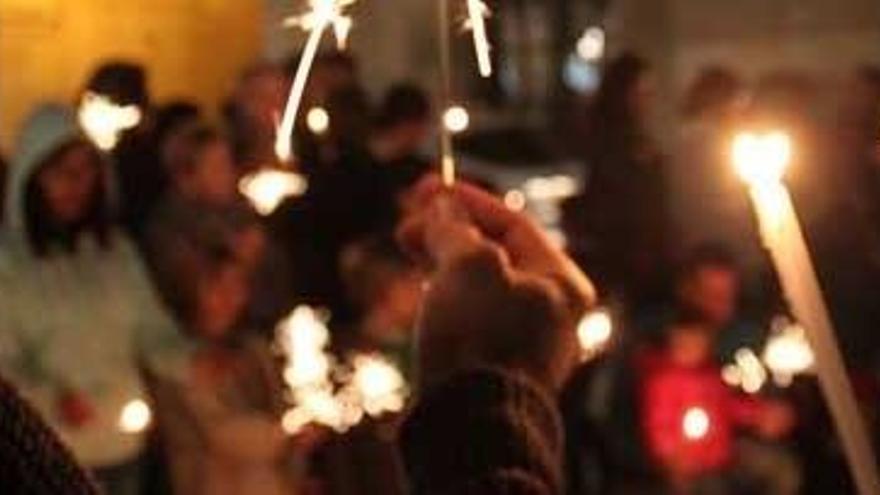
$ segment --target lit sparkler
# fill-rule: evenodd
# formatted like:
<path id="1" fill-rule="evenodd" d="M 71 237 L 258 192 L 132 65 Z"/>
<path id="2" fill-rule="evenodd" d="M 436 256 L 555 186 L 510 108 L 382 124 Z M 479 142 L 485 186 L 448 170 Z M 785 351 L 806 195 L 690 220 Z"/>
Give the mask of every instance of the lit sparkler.
<path id="1" fill-rule="evenodd" d="M 281 162 L 288 162 L 292 157 L 292 137 L 306 84 L 319 48 L 323 33 L 328 27 L 332 27 L 339 47 L 344 49 L 352 24 L 352 18 L 344 14 L 344 9 L 353 4 L 357 0 L 309 0 L 310 10 L 304 14 L 286 19 L 283 25 L 299 27 L 309 33 L 291 88 L 285 109 L 276 133 L 275 152 Z"/>
<path id="2" fill-rule="evenodd" d="M 88 92 L 84 94 L 78 110 L 78 120 L 83 130 L 92 142 L 100 149 L 106 151 L 112 150 L 116 146 L 123 131 L 136 127 L 142 119 L 142 113 L 139 107 L 135 105 L 118 105 L 108 98 L 99 94 Z"/>
<path id="3" fill-rule="evenodd" d="M 278 169 L 266 168 L 243 177 L 239 183 L 239 189 L 242 194 L 247 197 L 259 214 L 270 215 L 281 203 L 286 198 L 303 194 L 307 188 L 307 182 L 305 178 L 295 172 Z"/>
<path id="4" fill-rule="evenodd" d="M 484 77 L 490 77 L 492 73 L 492 67 L 490 55 L 491 46 L 488 40 L 486 25 L 486 20 L 491 13 L 487 5 L 481 0 L 466 0 L 468 16 L 465 27 L 472 32 L 475 53 L 478 64 L 480 74 Z"/>
<path id="5" fill-rule="evenodd" d="M 329 353 L 330 335 L 325 323 L 320 314 L 307 306 L 299 306 L 279 325 L 277 341 L 287 361 L 283 376 L 289 389 L 292 406 L 282 417 L 282 429 L 291 434 L 296 434 L 309 424 L 319 424 L 343 432 L 358 424 L 365 416 L 378 417 L 386 413 L 397 412 L 403 409 L 408 392 L 404 377 L 393 364 L 380 356 L 372 354 L 356 354 L 342 364 Z"/>

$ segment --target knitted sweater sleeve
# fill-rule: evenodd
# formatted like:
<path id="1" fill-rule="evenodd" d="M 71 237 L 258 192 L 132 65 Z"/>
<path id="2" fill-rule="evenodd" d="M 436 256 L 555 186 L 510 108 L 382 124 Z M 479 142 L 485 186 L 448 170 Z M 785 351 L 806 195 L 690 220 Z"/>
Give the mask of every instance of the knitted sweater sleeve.
<path id="1" fill-rule="evenodd" d="M 0 378 L 0 487 L 5 494 L 5 489 L 11 489 L 11 493 L 26 495 L 97 495 L 97 490 L 86 473 L 78 465 L 70 453 L 42 421 L 37 414 L 17 393 L 8 383 Z"/>
<path id="2" fill-rule="evenodd" d="M 461 374 L 425 391 L 402 428 L 400 441 L 412 495 L 480 495 L 555 495 L 563 493 L 562 470 L 562 435 L 558 413 L 546 392 L 527 379 L 496 370 L 476 370 Z"/>

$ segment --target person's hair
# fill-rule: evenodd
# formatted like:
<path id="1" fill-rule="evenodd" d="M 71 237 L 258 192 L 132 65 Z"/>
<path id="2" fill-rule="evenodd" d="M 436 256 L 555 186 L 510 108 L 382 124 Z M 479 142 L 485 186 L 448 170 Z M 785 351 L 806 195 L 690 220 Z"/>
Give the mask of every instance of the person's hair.
<path id="1" fill-rule="evenodd" d="M 143 66 L 133 62 L 118 60 L 105 62 L 97 68 L 86 84 L 86 90 L 107 97 L 119 105 L 136 105 L 140 107 L 146 107 L 151 103 L 147 86 L 147 74 Z"/>
<path id="2" fill-rule="evenodd" d="M 156 112 L 154 132 L 154 140 L 157 145 L 161 146 L 167 137 L 183 127 L 198 122 L 201 116 L 201 110 L 197 104 L 187 101 L 173 101 L 160 106 Z"/>
<path id="3" fill-rule="evenodd" d="M 677 280 L 681 283 L 688 280 L 697 274 L 702 270 L 707 268 L 724 270 L 734 273 L 738 273 L 739 269 L 735 256 L 725 246 L 715 243 L 704 243 L 691 249 L 682 260 L 679 265 Z"/>
<path id="4" fill-rule="evenodd" d="M 602 78 L 593 107 L 594 117 L 600 124 L 604 123 L 615 126 L 631 124 L 637 116 L 632 114 L 630 106 L 630 94 L 650 70 L 648 63 L 643 58 L 631 53 L 624 53 L 610 61 L 605 67 Z"/>
<path id="5" fill-rule="evenodd" d="M 344 249 L 340 261 L 340 270 L 349 299 L 358 312 L 364 312 L 382 296 L 390 283 L 397 277 L 403 274 L 409 273 L 415 268 L 390 235 L 365 238 L 351 244 Z"/>
<path id="6" fill-rule="evenodd" d="M 71 253 L 77 249 L 77 238 L 84 233 L 92 236 L 100 247 L 107 249 L 111 248 L 112 239 L 111 235 L 114 221 L 109 202 L 108 186 L 103 178 L 103 158 L 95 148 L 83 140 L 74 140 L 60 147 L 48 156 L 28 179 L 24 186 L 23 207 L 26 235 L 30 248 L 34 254 L 41 257 L 48 254 L 52 246 L 59 246 Z M 51 211 L 39 182 L 39 176 L 47 170 L 57 165 L 60 158 L 77 147 L 85 147 L 91 155 L 93 164 L 98 170 L 97 179 L 89 199 L 85 216 L 74 225 L 60 225 Z"/>
<path id="7" fill-rule="evenodd" d="M 735 99 L 743 89 L 743 82 L 731 71 L 721 66 L 711 66 L 702 70 L 687 90 L 682 107 L 682 113 L 685 117 L 692 118 L 704 113 L 719 108 Z"/>
<path id="8" fill-rule="evenodd" d="M 225 139 L 222 134 L 213 127 L 202 123 L 192 123 L 182 130 L 181 143 L 181 152 L 175 156 L 168 165 L 172 173 L 176 175 L 185 175 L 193 172 L 198 163 L 200 157 L 205 148 L 215 143 L 222 143 Z"/>
<path id="9" fill-rule="evenodd" d="M 398 84 L 389 89 L 383 99 L 377 115 L 375 124 L 378 129 L 388 129 L 406 123 L 416 122 L 421 123 L 429 120 L 431 112 L 431 106 L 429 98 L 422 89 L 415 85 L 407 84 Z"/>

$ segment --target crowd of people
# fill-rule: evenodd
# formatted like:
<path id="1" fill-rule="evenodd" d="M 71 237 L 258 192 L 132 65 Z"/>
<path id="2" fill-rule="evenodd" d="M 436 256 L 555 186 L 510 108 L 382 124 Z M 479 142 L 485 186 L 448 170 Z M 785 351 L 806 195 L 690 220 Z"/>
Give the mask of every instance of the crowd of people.
<path id="1" fill-rule="evenodd" d="M 760 351 L 772 318 L 786 310 L 760 244 L 746 195 L 731 173 L 727 145 L 738 126 L 786 128 L 798 146 L 791 181 L 871 433 L 880 438 L 876 298 L 880 265 L 880 70 L 860 68 L 835 114 L 822 113 L 818 88 L 800 73 L 771 74 L 752 87 L 722 66 L 705 69 L 684 96 L 675 147 L 665 152 L 649 130 L 654 98 L 650 65 L 630 53 L 609 61 L 575 144 L 586 172 L 582 192 L 564 203 L 565 253 L 524 214 L 510 209 L 484 189 L 463 182 L 446 188 L 433 175 L 429 154 L 436 110 L 418 85 L 396 84 L 374 103 L 360 84 L 356 60 L 334 52 L 318 57 L 302 106 L 326 112 L 329 124 L 318 130 L 300 121 L 293 135 L 297 170 L 309 187 L 265 215 L 255 210 L 238 186 L 246 175 L 277 165 L 274 129 L 296 64 L 257 64 L 242 74 L 224 106 L 216 112 L 187 101 L 153 102 L 145 69 L 134 63 L 114 60 L 99 67 L 82 90 L 141 110 L 142 118 L 107 152 L 91 142 L 77 119 L 76 102 L 42 104 L 24 124 L 0 177 L 4 200 L 0 242 L 0 373 L 14 388 L 0 385 L 0 401 L 25 397 L 54 433 L 39 429 L 23 405 L 8 406 L 32 437 L 31 451 L 60 450 L 27 480 L 0 447 L 0 476 L 39 493 L 87 493 L 92 480 L 108 494 L 299 494 L 593 493 L 752 494 L 843 493 L 851 489 L 846 465 L 812 375 L 747 394 L 724 382 L 721 370 L 743 348 Z M 292 435 L 281 427 L 289 401 L 273 339 L 276 324 L 300 304 L 327 309 L 334 354 L 368 351 L 388 356 L 418 393 L 407 412 L 364 421 L 344 434 L 312 426 Z M 607 349 L 584 362 L 574 328 L 599 300 L 614 314 L 615 334 Z M 65 465 L 65 447 L 89 475 Z M 0 432 L 14 426 L 0 409 Z"/>

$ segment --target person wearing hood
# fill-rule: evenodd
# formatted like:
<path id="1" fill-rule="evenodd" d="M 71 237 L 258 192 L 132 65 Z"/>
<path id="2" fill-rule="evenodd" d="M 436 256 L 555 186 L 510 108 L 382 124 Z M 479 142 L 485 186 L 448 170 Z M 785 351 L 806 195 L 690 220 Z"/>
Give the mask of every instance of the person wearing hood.
<path id="1" fill-rule="evenodd" d="M 6 207 L 6 233 L 0 265 L 0 368 L 32 403 L 72 451 L 79 462 L 92 470 L 107 493 L 124 494 L 137 492 L 138 462 L 150 416 L 138 367 L 169 362 L 178 348 L 178 332 L 153 292 L 134 247 L 114 222 L 109 203 L 108 164 L 79 130 L 71 113 L 62 106 L 49 105 L 39 108 L 26 123 L 19 139 L 12 167 Z"/>

